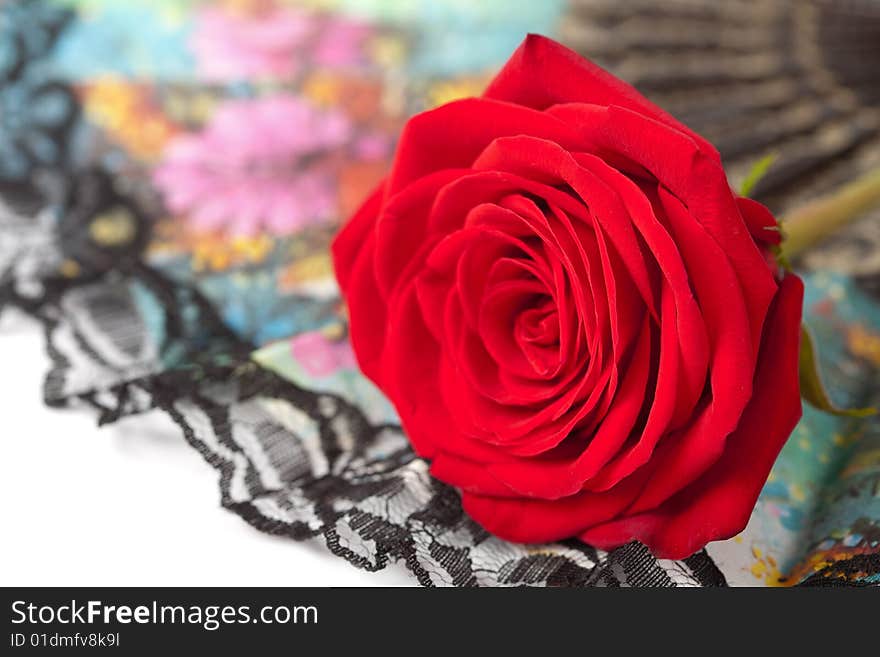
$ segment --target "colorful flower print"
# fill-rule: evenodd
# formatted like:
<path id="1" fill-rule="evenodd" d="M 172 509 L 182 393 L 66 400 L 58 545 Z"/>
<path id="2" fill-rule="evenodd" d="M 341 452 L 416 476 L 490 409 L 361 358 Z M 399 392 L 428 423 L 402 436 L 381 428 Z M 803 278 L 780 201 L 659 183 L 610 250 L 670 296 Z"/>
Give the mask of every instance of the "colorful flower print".
<path id="1" fill-rule="evenodd" d="M 272 3 L 258 3 L 259 7 L 249 10 L 218 7 L 206 7 L 199 13 L 190 44 L 196 58 L 200 74 L 211 80 L 236 80 L 251 77 L 292 77 L 302 70 L 305 63 L 312 67 L 341 67 L 355 65 L 364 60 L 364 44 L 371 31 L 366 24 L 292 8 L 277 7 Z"/>
<path id="2" fill-rule="evenodd" d="M 257 99 L 235 100 L 222 105 L 201 132 L 181 136 L 173 140 L 166 152 L 164 161 L 156 170 L 154 180 L 164 193 L 166 202 L 172 212 L 186 215 L 200 229 L 226 228 L 233 233 L 250 234 L 265 229 L 276 234 L 290 233 L 305 225 L 323 221 L 334 215 L 337 203 L 334 176 L 336 156 L 351 138 L 351 125 L 344 115 L 335 111 L 319 111 L 298 97 L 282 95 Z"/>

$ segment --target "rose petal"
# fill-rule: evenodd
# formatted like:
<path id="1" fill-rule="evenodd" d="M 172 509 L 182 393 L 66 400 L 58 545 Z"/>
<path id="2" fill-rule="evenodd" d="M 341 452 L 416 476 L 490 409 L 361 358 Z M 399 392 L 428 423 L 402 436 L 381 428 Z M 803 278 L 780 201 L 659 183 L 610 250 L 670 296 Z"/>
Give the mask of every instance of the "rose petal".
<path id="1" fill-rule="evenodd" d="M 482 150 L 495 138 L 514 134 L 528 134 L 546 138 L 569 147 L 576 147 L 581 141 L 577 131 L 550 115 L 523 106 L 482 98 L 465 98 L 413 116 L 403 129 L 392 169 L 387 181 L 387 194 L 394 194 L 412 182 L 430 173 L 444 169 L 468 167 Z"/>
<path id="2" fill-rule="evenodd" d="M 331 248 L 335 270 L 336 278 L 342 290 L 346 291 L 358 255 L 363 248 L 369 234 L 373 231 L 375 222 L 381 209 L 382 201 L 384 194 L 384 183 L 378 186 L 368 197 L 347 223 L 343 227 L 334 239 Z"/>
<path id="3" fill-rule="evenodd" d="M 799 344 L 797 337 L 801 319 L 803 284 L 796 276 L 788 274 L 783 281 L 767 319 L 754 386 L 754 394 L 722 456 L 699 480 L 656 509 L 638 515 L 621 518 L 589 528 L 579 535 L 582 540 L 603 549 L 609 549 L 632 540 L 641 540 L 658 558 L 678 559 L 685 558 L 711 541 L 731 538 L 745 527 L 775 459 L 801 415 L 797 367 Z"/>
<path id="4" fill-rule="evenodd" d="M 629 505 L 639 490 L 643 482 L 636 477 L 632 477 L 627 482 L 609 491 L 598 493 L 584 492 L 557 500 L 519 499 L 487 496 L 466 492 L 462 495 L 462 504 L 466 513 L 479 524 L 492 534 L 506 540 L 523 543 L 536 543 L 559 540 L 576 535 L 588 528 L 613 518 Z"/>
<path id="5" fill-rule="evenodd" d="M 557 42 L 539 35 L 529 34 L 484 92 L 484 97 L 515 103 L 542 110 L 560 103 L 579 102 L 600 105 L 616 105 L 630 109 L 672 127 L 694 139 L 706 153 L 711 153 L 720 158 L 711 144 L 638 93 L 634 88 Z"/>

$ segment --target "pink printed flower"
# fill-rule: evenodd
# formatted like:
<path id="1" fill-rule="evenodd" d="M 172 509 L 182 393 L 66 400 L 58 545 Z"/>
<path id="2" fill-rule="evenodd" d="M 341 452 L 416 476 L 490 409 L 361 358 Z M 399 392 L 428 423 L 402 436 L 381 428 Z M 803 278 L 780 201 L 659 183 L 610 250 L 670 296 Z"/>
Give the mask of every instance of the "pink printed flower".
<path id="1" fill-rule="evenodd" d="M 326 220 L 336 212 L 336 190 L 334 172 L 339 163 L 333 157 L 351 138 L 351 126 L 345 115 L 329 110 L 318 110 L 297 96 L 281 96 L 229 101 L 220 107 L 202 132 L 176 137 L 165 151 L 164 160 L 154 173 L 154 181 L 164 194 L 166 203 L 172 212 L 186 215 L 197 226 L 204 229 L 227 228 L 233 233 L 252 234 L 263 228 L 277 234 L 289 233 L 305 225 Z"/>
<path id="2" fill-rule="evenodd" d="M 209 80 L 234 80 L 252 77 L 291 77 L 297 75 L 306 60 L 311 66 L 341 67 L 357 64 L 363 60 L 364 43 L 371 29 L 362 23 L 293 8 L 279 7 L 270 2 L 250 11 L 227 9 L 220 7 L 207 7 L 198 12 L 195 31 L 190 44 L 196 57 L 199 73 Z"/>
<path id="3" fill-rule="evenodd" d="M 312 331 L 295 336 L 290 343 L 293 356 L 311 377 L 326 377 L 341 369 L 355 369 L 355 361 L 349 340 L 330 340 L 319 331 Z"/>

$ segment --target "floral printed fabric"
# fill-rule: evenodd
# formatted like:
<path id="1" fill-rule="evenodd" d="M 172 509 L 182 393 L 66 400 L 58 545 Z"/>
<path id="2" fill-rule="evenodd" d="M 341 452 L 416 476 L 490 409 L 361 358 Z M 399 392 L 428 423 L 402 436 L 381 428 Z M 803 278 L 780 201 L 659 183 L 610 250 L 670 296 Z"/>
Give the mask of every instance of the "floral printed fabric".
<path id="1" fill-rule="evenodd" d="M 400 126 L 411 113 L 478 91 L 528 31 L 552 35 L 567 11 L 561 1 L 528 4 L 515 12 L 503 1 L 406 3 L 377 0 L 240 0 L 193 2 L 181 0 L 10 0 L 0 8 L 0 301 L 39 313 L 57 286 L 84 291 L 120 272 L 138 279 L 117 300 L 126 313 L 141 317 L 156 346 L 132 342 L 127 347 L 139 366 L 123 373 L 102 370 L 107 390 L 127 378 L 221 366 L 240 351 L 256 350 L 256 361 L 303 388 L 338 394 L 382 422 L 396 422 L 391 407 L 357 371 L 347 340 L 345 313 L 330 272 L 328 247 L 331 236 L 387 168 Z M 730 584 L 880 583 L 880 422 L 843 420 L 808 410 L 779 459 L 747 529 L 737 538 L 709 545 L 708 554 Z M 806 316 L 821 345 L 830 386 L 840 403 L 877 404 L 880 375 L 880 267 L 851 276 L 827 272 L 828 258 L 822 271 L 807 276 Z M 139 401 L 130 398 L 114 413 L 134 412 Z"/>

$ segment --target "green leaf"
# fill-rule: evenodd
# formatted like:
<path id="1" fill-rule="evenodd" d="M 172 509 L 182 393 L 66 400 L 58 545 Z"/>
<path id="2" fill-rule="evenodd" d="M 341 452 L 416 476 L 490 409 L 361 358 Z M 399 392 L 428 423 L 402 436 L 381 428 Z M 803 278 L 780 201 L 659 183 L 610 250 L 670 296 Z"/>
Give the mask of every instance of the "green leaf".
<path id="1" fill-rule="evenodd" d="M 772 152 L 765 155 L 754 163 L 752 167 L 740 186 L 739 195 L 745 197 L 749 197 L 757 183 L 765 176 L 769 169 L 777 158 L 777 154 Z"/>
<path id="2" fill-rule="evenodd" d="M 825 412 L 838 416 L 860 418 L 873 415 L 877 412 L 875 408 L 845 409 L 836 406 L 830 398 L 820 378 L 817 354 L 813 339 L 806 326 L 802 324 L 801 331 L 801 340 L 799 356 L 799 372 L 800 390 L 802 398 L 816 408 Z"/>

